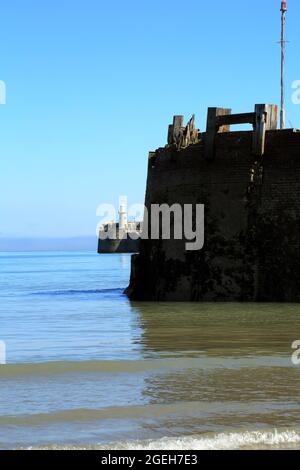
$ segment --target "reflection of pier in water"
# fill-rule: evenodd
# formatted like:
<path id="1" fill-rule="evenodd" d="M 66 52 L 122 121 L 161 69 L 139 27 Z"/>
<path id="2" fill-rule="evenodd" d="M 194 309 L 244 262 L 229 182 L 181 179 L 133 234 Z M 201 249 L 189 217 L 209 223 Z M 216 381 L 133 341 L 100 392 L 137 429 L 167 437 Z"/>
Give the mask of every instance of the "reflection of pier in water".
<path id="1" fill-rule="evenodd" d="M 159 421 L 149 418 L 142 423 L 145 432 L 160 430 L 165 435 L 181 435 L 184 428 L 185 434 L 207 432 L 211 429 L 223 431 L 238 426 L 243 422 L 250 426 L 290 426 L 296 416 L 294 410 L 278 406 L 280 402 L 284 403 L 286 399 L 298 402 L 298 391 L 300 384 L 300 377 L 298 369 L 291 366 L 289 349 L 294 337 L 295 326 L 300 327 L 299 307 L 291 306 L 288 318 L 282 314 L 283 305 L 231 304 L 133 303 L 132 307 L 141 330 L 140 344 L 142 356 L 157 365 L 145 375 L 142 396 L 149 405 L 160 406 L 161 413 Z M 288 392 L 282 384 L 290 383 Z"/>
<path id="2" fill-rule="evenodd" d="M 279 304 L 201 303 L 137 303 L 133 302 L 132 308 L 138 319 L 142 334 L 140 340 L 143 353 L 146 358 L 164 355 L 168 357 L 180 356 L 197 357 L 213 356 L 220 357 L 239 357 L 260 352 L 269 355 L 281 349 L 282 353 L 287 353 L 287 345 L 291 344 L 295 335 L 295 324 L 290 319 L 284 320 L 287 316 L 282 313 L 284 306 Z M 280 316 L 281 326 L 276 329 L 270 326 L 278 321 Z M 295 305 L 295 322 L 299 324 L 298 309 Z"/>

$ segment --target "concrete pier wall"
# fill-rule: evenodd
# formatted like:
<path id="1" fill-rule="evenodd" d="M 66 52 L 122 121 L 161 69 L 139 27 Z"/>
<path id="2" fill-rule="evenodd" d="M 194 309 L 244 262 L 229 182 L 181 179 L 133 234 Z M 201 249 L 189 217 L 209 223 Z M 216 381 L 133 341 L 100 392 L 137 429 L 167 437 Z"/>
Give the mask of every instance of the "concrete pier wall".
<path id="1" fill-rule="evenodd" d="M 151 153 L 149 159 L 146 198 L 146 206 L 150 212 L 152 204 L 205 204 L 205 245 L 201 251 L 185 251 L 186 240 L 141 240 L 139 255 L 133 255 L 131 278 L 127 293 L 131 299 L 153 301 L 255 301 L 300 302 L 300 132 L 286 130 L 282 131 L 267 131 L 266 136 L 265 154 L 260 158 L 252 154 L 252 132 L 225 132 L 216 135 L 214 160 L 206 160 L 203 141 L 178 151 L 173 145 Z"/>

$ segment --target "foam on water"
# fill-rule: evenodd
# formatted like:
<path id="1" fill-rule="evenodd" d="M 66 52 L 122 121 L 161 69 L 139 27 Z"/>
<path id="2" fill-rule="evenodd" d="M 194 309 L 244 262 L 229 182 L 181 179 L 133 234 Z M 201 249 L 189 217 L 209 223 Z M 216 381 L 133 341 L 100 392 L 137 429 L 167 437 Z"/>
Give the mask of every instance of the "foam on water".
<path id="1" fill-rule="evenodd" d="M 45 450 L 138 450 L 224 450 L 249 449 L 300 448 L 300 432 L 296 430 L 274 430 L 270 431 L 249 431 L 201 435 L 195 435 L 175 438 L 175 437 L 168 438 L 168 437 L 156 440 L 119 442 L 109 445 L 92 445 L 88 446 L 84 445 L 73 445 L 65 446 L 55 445 L 40 447 L 30 447 L 28 450 L 40 449 Z"/>

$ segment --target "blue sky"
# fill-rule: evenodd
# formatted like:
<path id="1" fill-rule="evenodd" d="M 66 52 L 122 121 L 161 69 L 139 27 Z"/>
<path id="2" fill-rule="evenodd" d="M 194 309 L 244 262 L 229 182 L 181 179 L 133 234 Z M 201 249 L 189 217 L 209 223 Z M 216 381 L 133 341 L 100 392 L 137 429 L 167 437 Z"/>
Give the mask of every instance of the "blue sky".
<path id="1" fill-rule="evenodd" d="M 144 202 L 148 151 L 166 143 L 167 127 L 174 114 L 184 114 L 187 119 L 195 112 L 199 128 L 204 129 L 207 106 L 231 107 L 236 113 L 250 111 L 258 102 L 279 103 L 279 74 L 280 0 L 209 1 L 193 0 L 186 2 L 175 0 L 117 0 L 110 2 L 99 0 L 55 0 L 42 2 L 35 0 L 12 0 L 1 4 L 0 51 L 0 77 L 7 85 L 7 104 L 0 107 L 0 236 L 62 236 L 94 234 L 97 221 L 95 211 L 99 203 L 117 203 L 118 195 L 128 195 L 129 203 Z M 291 83 L 300 78 L 299 54 L 300 48 L 299 34 L 300 0 L 290 0 L 287 28 L 287 117 L 294 127 L 300 127 L 299 110 L 291 101 Z"/>

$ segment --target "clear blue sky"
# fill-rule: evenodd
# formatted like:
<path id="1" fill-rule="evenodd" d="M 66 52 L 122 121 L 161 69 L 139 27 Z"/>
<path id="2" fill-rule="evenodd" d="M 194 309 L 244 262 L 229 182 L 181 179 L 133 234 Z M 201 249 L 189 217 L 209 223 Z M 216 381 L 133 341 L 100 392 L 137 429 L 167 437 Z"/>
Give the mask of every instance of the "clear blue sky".
<path id="1" fill-rule="evenodd" d="M 184 2 L 177 0 L 115 0 L 111 2 L 99 0 L 44 0 L 11 0 L 1 4 L 0 51 L 0 78 L 7 84 L 7 104 L 0 107 L 0 236 L 61 236 L 94 234 L 97 221 L 95 211 L 99 203 L 117 202 L 119 195 L 127 194 L 131 203 L 143 202 L 144 196 L 148 151 L 166 143 L 167 126 L 174 114 L 184 114 L 188 119 L 195 112 L 198 126 L 204 129 L 207 106 L 232 107 L 235 112 L 251 111 L 255 102 L 279 103 L 279 72 L 280 0 L 274 0 L 191 0 Z M 299 54 L 300 50 L 299 26 L 300 16 L 300 0 L 289 0 L 287 35 L 289 41 L 287 55 L 287 114 L 294 127 L 300 127 L 299 107 L 291 103 L 291 82 L 300 78 Z"/>

